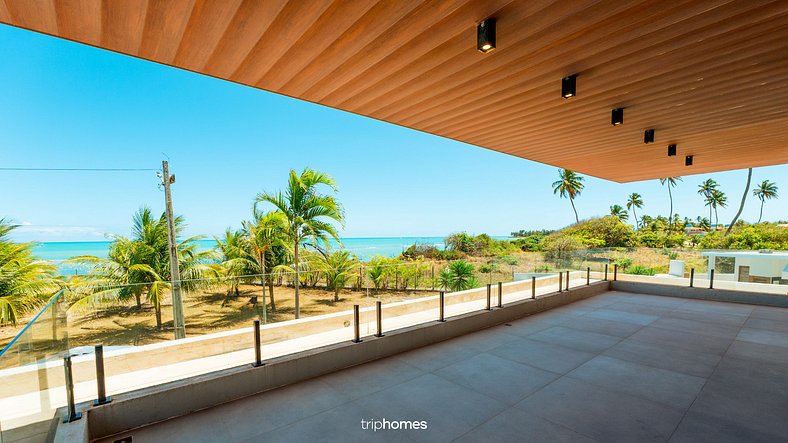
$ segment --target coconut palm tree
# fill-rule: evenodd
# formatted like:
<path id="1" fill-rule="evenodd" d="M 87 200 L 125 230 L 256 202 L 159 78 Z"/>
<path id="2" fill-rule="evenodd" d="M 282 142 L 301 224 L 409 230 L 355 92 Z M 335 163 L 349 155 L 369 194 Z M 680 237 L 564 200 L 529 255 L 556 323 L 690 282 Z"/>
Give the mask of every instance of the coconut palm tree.
<path id="1" fill-rule="evenodd" d="M 704 230 L 708 232 L 710 230 L 711 224 L 710 219 L 708 219 L 704 217 L 698 216 L 695 221 L 694 224 Z"/>
<path id="2" fill-rule="evenodd" d="M 17 243 L 9 240 L 9 234 L 18 227 L 3 218 L 0 222 L 0 324 L 7 323 L 16 324 L 21 315 L 42 305 L 62 287 L 62 282 L 57 277 L 57 269 L 49 262 L 37 259 L 33 254 L 34 243 Z"/>
<path id="3" fill-rule="evenodd" d="M 335 222 L 342 225 L 344 221 L 343 209 L 337 200 L 331 195 L 321 193 L 321 188 L 326 187 L 334 192 L 338 191 L 334 179 L 328 175 L 306 168 L 300 175 L 291 169 L 286 191 L 273 194 L 264 192 L 259 194 L 256 199 L 256 203 L 270 203 L 283 214 L 287 221 L 286 232 L 293 247 L 293 267 L 295 274 L 294 282 L 295 290 L 295 317 L 300 319 L 299 277 L 300 273 L 299 264 L 299 249 L 305 241 L 311 241 L 313 246 L 320 242 L 327 242 L 330 236 L 339 242 L 337 228 L 331 223 Z"/>
<path id="4" fill-rule="evenodd" d="M 619 221 L 624 222 L 628 220 L 628 215 L 627 211 L 621 206 L 616 204 L 610 207 L 610 215 L 616 217 Z"/>
<path id="5" fill-rule="evenodd" d="M 672 193 L 671 188 L 676 187 L 678 182 L 683 180 L 679 175 L 674 177 L 668 177 L 659 179 L 662 185 L 666 185 L 668 190 L 670 202 L 670 212 L 668 220 L 672 220 L 673 216 L 673 206 Z M 672 226 L 668 229 L 672 231 Z"/>
<path id="6" fill-rule="evenodd" d="M 574 203 L 574 199 L 581 193 L 584 188 L 584 177 L 579 175 L 572 171 L 567 169 L 559 169 L 559 176 L 560 179 L 552 184 L 554 194 L 558 194 L 562 198 L 568 198 L 570 202 L 576 218 L 576 222 L 579 223 L 579 218 Z"/>
<path id="7" fill-rule="evenodd" d="M 235 230 L 228 228 L 225 231 L 223 238 L 215 237 L 217 258 L 220 263 L 217 274 L 219 274 L 228 287 L 228 292 L 222 303 L 222 308 L 228 303 L 231 295 L 236 297 L 240 296 L 239 289 L 241 283 L 250 279 L 248 276 L 256 275 L 258 271 L 257 262 L 251 254 L 251 250 L 246 233 L 242 230 Z"/>
<path id="8" fill-rule="evenodd" d="M 348 281 L 355 276 L 359 265 L 358 261 L 347 251 L 337 251 L 330 253 L 320 250 L 321 263 L 320 268 L 329 290 L 334 290 L 334 302 L 339 302 L 339 294 L 345 287 Z"/>
<path id="9" fill-rule="evenodd" d="M 765 180 L 753 190 L 753 195 L 758 198 L 761 202 L 758 223 L 760 223 L 762 219 L 763 205 L 764 207 L 765 200 L 778 198 L 778 188 L 776 184 L 767 180 Z"/>
<path id="10" fill-rule="evenodd" d="M 737 212 L 726 231 L 725 235 L 728 235 L 731 231 L 736 222 L 740 216 L 743 210 L 745 204 L 746 198 L 748 194 L 752 176 L 752 168 L 748 168 L 748 173 L 744 192 L 743 193 L 741 201 L 739 208 Z"/>
<path id="11" fill-rule="evenodd" d="M 278 211 L 262 212 L 255 207 L 253 211 L 253 220 L 244 222 L 244 228 L 248 236 L 248 243 L 251 249 L 251 255 L 256 264 L 255 273 L 260 275 L 260 282 L 264 287 L 267 282 L 272 312 L 276 312 L 276 305 L 274 295 L 274 271 L 285 264 L 289 254 L 287 247 L 288 240 L 286 235 L 287 227 L 287 221 L 283 213 Z M 249 299 L 254 307 L 257 303 L 257 295 Z M 267 304 L 264 299 L 264 312 L 267 312 Z"/>
<path id="12" fill-rule="evenodd" d="M 71 282 L 74 287 L 74 298 L 71 309 L 88 305 L 123 299 L 130 296 L 145 295 L 154 309 L 157 329 L 162 330 L 162 302 L 171 282 L 166 213 L 156 219 L 149 208 L 143 207 L 133 217 L 132 238 L 118 236 L 114 237 L 108 257 L 83 256 L 72 258 L 67 262 L 89 266 L 87 274 L 74 277 Z M 215 276 L 216 268 L 209 264 L 211 252 L 198 252 L 196 242 L 200 237 L 191 237 L 178 242 L 177 249 L 181 275 L 181 287 L 186 292 L 191 292 L 199 288 L 210 286 L 216 282 L 202 280 L 207 276 Z M 174 219 L 176 234 L 181 233 L 185 227 L 184 219 L 179 216 Z"/>
<path id="13" fill-rule="evenodd" d="M 715 219 L 715 229 L 718 229 L 719 224 L 718 211 L 719 207 L 725 208 L 727 205 L 727 196 L 721 191 L 717 189 L 712 192 L 706 199 L 706 205 L 710 206 L 714 213 Z"/>
<path id="14" fill-rule="evenodd" d="M 704 197 L 704 201 L 708 202 L 712 193 L 717 190 L 719 185 L 715 180 L 711 179 L 707 179 L 699 185 L 697 193 Z M 712 209 L 711 205 L 706 204 L 709 206 L 709 220 L 713 219 L 712 218 Z"/>
<path id="15" fill-rule="evenodd" d="M 636 213 L 636 209 L 643 209 L 643 203 L 642 196 L 638 193 L 632 193 L 628 198 L 626 205 L 627 209 L 632 211 L 632 213 L 635 219 L 635 227 L 638 228 L 638 219 Z"/>

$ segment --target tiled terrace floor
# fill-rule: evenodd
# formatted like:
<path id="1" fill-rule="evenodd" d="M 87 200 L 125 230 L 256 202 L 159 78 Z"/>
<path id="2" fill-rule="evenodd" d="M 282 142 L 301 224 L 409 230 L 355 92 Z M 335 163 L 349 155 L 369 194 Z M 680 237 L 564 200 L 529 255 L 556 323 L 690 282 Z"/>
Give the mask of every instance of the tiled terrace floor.
<path id="1" fill-rule="evenodd" d="M 788 437 L 788 309 L 612 292 L 504 325 L 227 404 L 131 432 L 134 443 L 156 442 L 359 441 L 729 441 L 785 441 Z M 375 431 L 361 429 L 361 420 L 426 420 L 428 429 Z"/>

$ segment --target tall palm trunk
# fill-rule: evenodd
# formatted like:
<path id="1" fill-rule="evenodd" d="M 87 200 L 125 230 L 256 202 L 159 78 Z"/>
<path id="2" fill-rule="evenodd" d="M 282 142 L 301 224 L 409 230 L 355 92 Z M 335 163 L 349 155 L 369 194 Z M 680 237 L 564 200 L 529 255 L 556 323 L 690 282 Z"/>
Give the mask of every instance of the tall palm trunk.
<path id="1" fill-rule="evenodd" d="M 765 200 L 762 199 L 761 202 L 760 207 L 759 218 L 757 223 L 761 223 L 762 217 L 763 208 Z"/>
<path id="2" fill-rule="evenodd" d="M 672 232 L 673 204 L 672 197 L 672 193 L 670 183 L 669 181 L 667 186 L 669 194 L 670 206 L 670 212 L 669 216 L 668 221 L 669 232 Z"/>
<path id="3" fill-rule="evenodd" d="M 137 310 L 141 310 L 141 295 L 143 295 L 139 292 L 135 292 L 134 296 L 135 296 Z"/>
<path id="4" fill-rule="evenodd" d="M 273 276 L 269 276 L 268 279 L 269 297 L 271 305 L 271 308 L 272 312 L 276 312 L 276 306 L 274 296 L 274 281 Z"/>
<path id="5" fill-rule="evenodd" d="M 632 208 L 632 212 L 635 219 L 635 227 L 637 230 L 638 226 L 638 219 L 636 213 L 636 209 L 634 205 Z"/>
<path id="6" fill-rule="evenodd" d="M 295 278 L 295 314 L 295 318 L 298 319 L 300 318 L 300 311 L 299 288 L 299 261 L 298 250 L 299 242 L 297 238 L 294 245 L 294 256 Z"/>
<path id="7" fill-rule="evenodd" d="M 739 209 L 727 230 L 725 235 L 728 235 L 731 231 L 734 225 L 740 216 L 743 210 L 748 193 L 751 181 L 752 172 L 752 168 L 748 168 L 748 174 L 745 189 L 741 201 Z"/>
<path id="8" fill-rule="evenodd" d="M 579 219 L 578 214 L 575 207 L 573 200 L 574 199 L 570 197 L 570 202 L 574 212 L 576 219 L 576 223 L 579 223 Z"/>

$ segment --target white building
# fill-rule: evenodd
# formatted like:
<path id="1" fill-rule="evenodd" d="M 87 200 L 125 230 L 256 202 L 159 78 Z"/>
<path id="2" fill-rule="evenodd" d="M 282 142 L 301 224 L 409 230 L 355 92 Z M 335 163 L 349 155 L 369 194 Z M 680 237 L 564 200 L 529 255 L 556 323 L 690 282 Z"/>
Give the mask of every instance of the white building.
<path id="1" fill-rule="evenodd" d="M 705 251 L 701 254 L 709 259 L 708 270 L 715 269 L 715 279 L 731 281 L 782 284 L 788 284 L 788 251 Z"/>

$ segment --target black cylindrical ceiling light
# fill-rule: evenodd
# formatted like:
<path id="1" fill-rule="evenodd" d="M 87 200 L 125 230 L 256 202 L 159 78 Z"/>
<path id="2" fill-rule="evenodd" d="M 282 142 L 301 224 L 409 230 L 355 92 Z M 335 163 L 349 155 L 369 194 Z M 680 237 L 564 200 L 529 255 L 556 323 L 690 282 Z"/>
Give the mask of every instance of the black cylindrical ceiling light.
<path id="1" fill-rule="evenodd" d="M 668 156 L 676 156 L 677 154 L 677 145 L 675 144 L 669 144 L 668 147 Z"/>
<path id="2" fill-rule="evenodd" d="M 612 110 L 611 125 L 616 126 L 623 124 L 623 122 L 624 108 L 616 108 Z"/>
<path id="3" fill-rule="evenodd" d="M 561 94 L 563 98 L 567 99 L 576 96 L 576 74 L 562 78 L 562 90 Z"/>
<path id="4" fill-rule="evenodd" d="M 692 166 L 693 164 L 693 155 L 687 155 L 685 158 L 685 166 Z"/>
<path id="5" fill-rule="evenodd" d="M 649 143 L 653 143 L 654 141 L 654 129 L 646 129 L 644 133 L 644 143 L 648 144 Z"/>
<path id="6" fill-rule="evenodd" d="M 483 53 L 488 53 L 494 50 L 496 46 L 496 18 L 489 18 L 484 20 L 477 25 L 477 49 Z"/>

